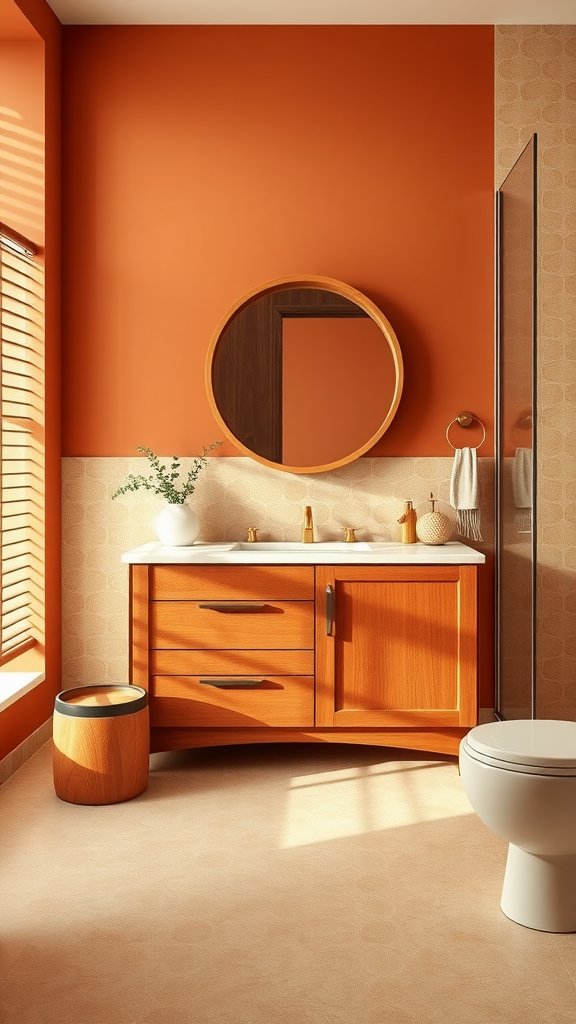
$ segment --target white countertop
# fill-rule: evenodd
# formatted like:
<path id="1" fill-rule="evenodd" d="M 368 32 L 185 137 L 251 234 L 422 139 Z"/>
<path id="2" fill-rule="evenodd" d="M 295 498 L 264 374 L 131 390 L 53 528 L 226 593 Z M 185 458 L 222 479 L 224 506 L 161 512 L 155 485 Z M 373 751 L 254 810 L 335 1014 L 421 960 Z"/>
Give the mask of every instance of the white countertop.
<path id="1" fill-rule="evenodd" d="M 174 547 L 165 546 L 158 542 L 151 542 L 122 554 L 121 561 L 125 563 L 142 564 L 359 564 L 367 565 L 390 564 L 422 565 L 455 564 L 481 564 L 485 562 L 484 554 L 460 542 L 452 541 L 443 545 L 405 544 L 393 542 L 348 544 L 344 542 L 318 542 L 307 544 L 280 542 L 260 545 L 235 542 L 217 544 L 197 543 L 190 546 Z"/>

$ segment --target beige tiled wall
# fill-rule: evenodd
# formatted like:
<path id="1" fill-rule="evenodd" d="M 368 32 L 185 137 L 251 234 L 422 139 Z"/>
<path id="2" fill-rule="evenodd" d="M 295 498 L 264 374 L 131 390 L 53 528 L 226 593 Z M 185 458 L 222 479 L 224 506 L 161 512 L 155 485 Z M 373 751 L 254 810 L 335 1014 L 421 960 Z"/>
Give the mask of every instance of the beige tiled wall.
<path id="1" fill-rule="evenodd" d="M 538 713 L 539 717 L 576 719 L 576 352 L 576 25 L 564 26 L 497 26 L 495 34 L 495 175 L 497 188 L 533 133 L 538 135 L 539 206 L 538 210 L 539 290 L 538 315 L 538 537 Z"/>
<path id="2" fill-rule="evenodd" d="M 448 502 L 452 458 L 363 458 L 346 467 L 322 475 L 296 476 L 272 470 L 248 458 L 211 458 L 199 479 L 195 493 L 188 501 L 197 509 L 201 522 L 200 541 L 244 540 L 247 526 L 258 526 L 261 539 L 299 540 L 304 504 L 312 505 L 317 540 L 342 539 L 344 526 L 360 527 L 358 539 L 399 540 L 399 520 L 405 497 L 424 504 L 431 491 L 443 502 Z M 154 539 L 154 521 L 164 502 L 143 490 L 112 501 L 111 496 L 129 473 L 149 473 L 146 459 L 90 458 L 63 459 L 63 687 L 94 682 L 121 682 L 128 677 L 128 567 L 119 561 L 122 552 Z M 477 546 L 489 552 L 493 535 L 493 459 L 479 459 L 484 543 Z M 449 505 L 441 504 L 440 509 L 450 513 Z"/>

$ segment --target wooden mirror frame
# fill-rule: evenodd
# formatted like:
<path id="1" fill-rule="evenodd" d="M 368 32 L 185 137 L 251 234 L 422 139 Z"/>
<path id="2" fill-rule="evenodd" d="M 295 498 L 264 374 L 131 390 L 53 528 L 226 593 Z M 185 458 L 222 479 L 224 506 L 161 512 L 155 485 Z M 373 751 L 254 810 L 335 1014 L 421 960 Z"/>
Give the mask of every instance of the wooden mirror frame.
<path id="1" fill-rule="evenodd" d="M 220 321 L 212 337 L 207 354 L 205 375 L 208 400 L 215 418 L 225 435 L 242 453 L 271 468 L 294 474 L 309 474 L 326 472 L 354 461 L 371 449 L 387 430 L 395 416 L 402 394 L 404 375 L 402 355 L 397 337 L 389 321 L 375 304 L 361 292 L 338 280 L 320 276 L 303 276 L 296 278 L 289 277 L 277 279 L 252 290 L 233 304 Z M 233 434 L 221 415 L 215 397 L 213 385 L 213 365 L 215 353 L 221 337 L 232 318 L 255 299 L 275 291 L 287 288 L 312 288 L 333 293 L 354 303 L 377 324 L 391 351 L 395 368 L 396 382 L 392 401 L 380 426 L 365 444 L 341 459 L 327 464 L 312 466 L 291 466 L 271 461 L 248 448 Z"/>

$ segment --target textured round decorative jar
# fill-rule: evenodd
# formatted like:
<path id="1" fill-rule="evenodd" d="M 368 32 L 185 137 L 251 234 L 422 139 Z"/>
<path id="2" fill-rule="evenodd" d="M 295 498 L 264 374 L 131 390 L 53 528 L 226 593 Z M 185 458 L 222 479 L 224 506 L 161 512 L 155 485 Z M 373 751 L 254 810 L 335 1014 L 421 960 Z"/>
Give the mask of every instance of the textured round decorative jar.
<path id="1" fill-rule="evenodd" d="M 156 534 L 161 543 L 167 546 L 188 546 L 193 544 L 198 537 L 200 528 L 198 515 L 188 504 L 167 504 L 157 517 L 155 524 Z"/>
<path id="2" fill-rule="evenodd" d="M 440 545 L 445 543 L 450 540 L 453 532 L 453 525 L 449 517 L 442 513 L 434 511 L 425 514 L 418 518 L 416 525 L 416 533 L 419 540 L 425 544 L 434 545 Z"/>
<path id="3" fill-rule="evenodd" d="M 436 501 L 431 493 L 430 496 L 431 511 L 424 514 L 417 519 L 416 528 L 416 532 L 418 539 L 423 543 L 431 545 L 440 545 L 449 541 L 453 533 L 453 524 L 450 518 L 443 513 L 435 510 Z"/>

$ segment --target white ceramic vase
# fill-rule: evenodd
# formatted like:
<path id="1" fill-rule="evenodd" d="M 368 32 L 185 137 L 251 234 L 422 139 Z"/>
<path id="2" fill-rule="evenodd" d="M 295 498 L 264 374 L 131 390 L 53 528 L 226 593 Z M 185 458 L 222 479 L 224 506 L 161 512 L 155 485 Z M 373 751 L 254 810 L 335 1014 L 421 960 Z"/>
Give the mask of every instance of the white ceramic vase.
<path id="1" fill-rule="evenodd" d="M 157 517 L 155 525 L 156 534 L 161 543 L 167 546 L 187 546 L 193 544 L 198 537 L 200 528 L 198 515 L 188 504 L 167 504 Z"/>

